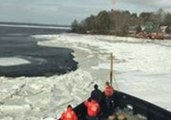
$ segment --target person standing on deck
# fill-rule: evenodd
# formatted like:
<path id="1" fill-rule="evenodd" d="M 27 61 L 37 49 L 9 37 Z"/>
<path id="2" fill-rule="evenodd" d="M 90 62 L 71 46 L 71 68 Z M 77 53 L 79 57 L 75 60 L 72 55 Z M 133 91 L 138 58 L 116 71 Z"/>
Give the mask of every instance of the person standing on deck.
<path id="1" fill-rule="evenodd" d="M 100 106 L 98 102 L 97 102 L 93 99 L 89 100 L 88 100 L 84 102 L 84 104 L 87 108 L 87 115 L 88 113 L 87 118 L 89 120 L 98 120 L 98 116 L 100 111 Z"/>
<path id="2" fill-rule="evenodd" d="M 91 99 L 93 99 L 97 101 L 99 103 L 100 103 L 102 98 L 102 94 L 101 90 L 98 89 L 98 85 L 96 83 L 94 86 L 94 89 L 91 93 Z"/>
<path id="3" fill-rule="evenodd" d="M 60 120 L 78 120 L 78 118 L 76 114 L 72 108 L 72 106 L 70 105 L 68 105 L 67 110 L 62 113 Z"/>
<path id="4" fill-rule="evenodd" d="M 110 82 L 106 82 L 106 86 L 104 92 L 104 93 L 106 97 L 111 97 L 113 95 L 114 91 L 113 87 L 108 83 Z"/>
<path id="5" fill-rule="evenodd" d="M 114 91 L 113 87 L 108 83 L 110 82 L 106 82 L 106 86 L 104 90 L 104 98 L 103 113 L 105 117 L 107 117 L 112 114 L 113 114 L 115 106 L 114 95 Z"/>

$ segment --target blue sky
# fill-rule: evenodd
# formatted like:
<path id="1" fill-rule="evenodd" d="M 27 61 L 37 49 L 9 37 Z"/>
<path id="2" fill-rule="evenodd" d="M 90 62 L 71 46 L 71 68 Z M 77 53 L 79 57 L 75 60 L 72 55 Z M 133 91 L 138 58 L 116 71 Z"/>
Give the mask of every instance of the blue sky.
<path id="1" fill-rule="evenodd" d="M 130 10 L 131 12 L 135 12 L 139 13 L 143 11 L 156 11 L 160 8 L 162 8 L 167 11 L 171 11 L 171 2 L 167 2 L 170 0 L 0 0 L 0 21 L 4 21 L 23 22 L 37 23 L 54 24 L 71 24 L 71 22 L 75 19 L 81 20 L 90 15 L 91 14 L 97 14 L 99 11 L 104 10 L 111 10 L 112 8 L 116 9 L 125 10 Z"/>

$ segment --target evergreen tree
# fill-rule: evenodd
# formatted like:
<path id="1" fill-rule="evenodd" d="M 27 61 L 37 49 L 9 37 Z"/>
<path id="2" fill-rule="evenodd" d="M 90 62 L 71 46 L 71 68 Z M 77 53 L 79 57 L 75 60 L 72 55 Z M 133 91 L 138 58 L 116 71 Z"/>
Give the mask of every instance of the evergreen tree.
<path id="1" fill-rule="evenodd" d="M 74 20 L 72 24 L 71 25 L 72 32 L 78 32 L 78 30 L 79 24 L 77 20 Z"/>
<path id="2" fill-rule="evenodd" d="M 142 32 L 142 29 L 140 25 L 136 28 L 136 33 L 138 33 Z"/>

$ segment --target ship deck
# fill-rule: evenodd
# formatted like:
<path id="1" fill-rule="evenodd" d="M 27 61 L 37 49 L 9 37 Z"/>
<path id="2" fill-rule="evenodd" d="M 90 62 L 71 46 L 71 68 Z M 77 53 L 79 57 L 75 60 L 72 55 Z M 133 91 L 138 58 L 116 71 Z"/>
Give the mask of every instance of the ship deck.
<path id="1" fill-rule="evenodd" d="M 105 105 L 103 104 L 101 105 L 104 105 L 101 110 L 103 110 L 100 112 L 104 113 L 108 111 L 113 111 L 110 113 L 112 113 L 118 117 L 123 115 L 126 116 L 126 119 L 120 118 L 122 119 L 111 119 L 104 117 L 103 118 L 103 113 L 99 118 L 99 120 L 171 120 L 171 112 L 157 106 L 153 104 L 135 97 L 124 93 L 119 91 L 116 91 L 113 99 L 116 107 L 111 107 L 112 109 L 105 110 Z M 81 104 L 74 108 L 75 112 L 76 112 L 80 119 L 81 120 L 88 120 L 86 119 L 87 113 L 87 109 L 84 104 L 85 103 L 81 103 Z"/>

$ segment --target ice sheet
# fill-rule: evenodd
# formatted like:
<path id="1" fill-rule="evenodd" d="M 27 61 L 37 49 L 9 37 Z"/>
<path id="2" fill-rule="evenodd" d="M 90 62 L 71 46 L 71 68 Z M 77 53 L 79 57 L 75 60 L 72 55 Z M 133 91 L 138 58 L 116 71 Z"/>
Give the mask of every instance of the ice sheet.
<path id="1" fill-rule="evenodd" d="M 74 49 L 75 60 L 79 62 L 79 66 L 78 70 L 59 76 L 55 75 L 50 77 L 27 77 L 11 78 L 1 77 L 0 80 L 0 102 L 3 109 L 0 109 L 0 118 L 8 119 L 6 118 L 21 120 L 25 119 L 36 120 L 51 120 L 57 116 L 58 118 L 68 104 L 75 106 L 79 104 L 89 96 L 94 84 L 97 82 L 101 90 L 103 90 L 105 81 L 109 79 L 109 74 L 110 62 L 109 53 L 113 52 L 115 57 L 114 62 L 114 73 L 117 84 L 120 90 L 148 101 L 171 111 L 171 46 L 171 41 L 154 41 L 141 39 L 121 37 L 112 36 L 67 34 L 61 34 L 59 35 L 54 35 L 32 36 L 38 39 L 42 39 L 37 43 L 40 45 L 54 47 L 66 47 Z M 13 112 L 12 113 L 11 109 L 21 110 L 25 111 L 22 114 Z M 116 88 L 115 82 L 114 84 L 115 88 Z"/>

